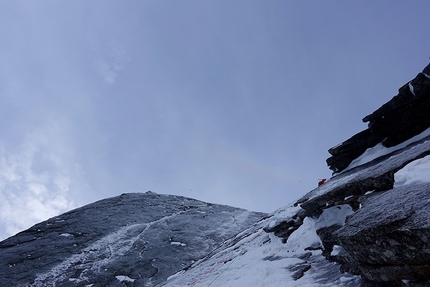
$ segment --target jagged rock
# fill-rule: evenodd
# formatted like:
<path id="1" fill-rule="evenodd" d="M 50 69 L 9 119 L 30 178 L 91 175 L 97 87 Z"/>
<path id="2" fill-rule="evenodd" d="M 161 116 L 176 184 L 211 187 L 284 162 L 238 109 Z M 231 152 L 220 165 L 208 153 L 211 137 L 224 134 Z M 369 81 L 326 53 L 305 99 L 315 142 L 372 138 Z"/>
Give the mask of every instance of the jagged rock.
<path id="1" fill-rule="evenodd" d="M 386 147 L 391 147 L 403 142 L 422 132 L 430 127 L 430 118 L 427 113 L 430 109 L 430 64 L 411 81 L 400 88 L 398 94 L 385 104 L 371 114 L 363 118 L 363 122 L 369 122 L 367 129 L 359 133 L 342 143 L 330 149 L 329 152 L 332 156 L 326 160 L 330 169 L 335 173 L 342 171 L 348 167 L 352 161 L 364 152 L 368 148 L 372 147 L 381 142 Z"/>
<path id="2" fill-rule="evenodd" d="M 393 111 L 397 110 L 414 101 L 422 97 L 427 97 L 430 83 L 430 64 L 425 67 L 423 71 L 416 76 L 413 80 L 399 88 L 399 93 L 395 96 L 388 102 L 375 111 L 371 114 L 364 117 L 363 122 L 371 122 L 376 120 L 382 118 Z"/>
<path id="3" fill-rule="evenodd" d="M 99 201 L 74 210 L 40 223 L 12 237 L 0 242 L 0 281 L 3 286 L 154 286 L 166 280 L 168 276 L 186 267 L 215 249 L 219 244 L 260 219 L 265 215 L 223 205 L 211 204 L 188 198 L 178 196 L 160 195 L 152 192 L 127 194 Z"/>
<path id="4" fill-rule="evenodd" d="M 289 270 L 294 272 L 293 276 L 292 274 L 293 279 L 297 281 L 299 279 L 304 276 L 305 272 L 306 272 L 311 268 L 311 264 L 307 262 L 303 262 L 302 264 L 298 264 L 293 266 L 289 268 Z"/>
<path id="5" fill-rule="evenodd" d="M 404 279 L 430 279 L 430 202 L 429 195 L 430 183 L 422 183 L 401 186 L 385 192 L 372 194 L 363 203 L 363 207 L 350 217 L 342 228 L 335 232 L 340 245 L 356 260 L 363 275 L 372 281 L 396 281 Z"/>
<path id="6" fill-rule="evenodd" d="M 365 278 L 364 278 L 361 283 L 360 287 L 406 287 L 410 285 L 407 285 L 401 281 L 383 282 L 376 282 L 368 280 Z"/>
<path id="7" fill-rule="evenodd" d="M 333 250 L 334 245 L 338 244 L 337 241 L 337 236 L 333 235 L 335 234 L 333 233 L 343 226 L 336 224 L 334 225 L 322 228 L 316 230 L 317 235 L 319 236 L 322 242 L 324 248 L 322 254 L 324 256 L 328 259 L 331 260 L 331 253 Z"/>
<path id="8" fill-rule="evenodd" d="M 425 279 L 429 278 L 430 270 L 430 265 L 426 264 L 426 265 L 411 266 L 407 265 L 387 265 L 383 266 L 367 265 L 360 265 L 359 267 L 361 274 L 368 279 L 373 282 L 399 282 L 405 278 Z"/>
<path id="9" fill-rule="evenodd" d="M 267 226 L 263 228 L 264 231 L 268 233 L 273 233 L 277 236 L 283 239 L 284 243 L 285 242 L 291 234 L 295 231 L 303 224 L 303 220 L 306 216 L 306 214 L 305 210 L 301 209 L 299 209 L 295 214 L 290 217 L 286 219 L 276 223 L 271 226 Z"/>

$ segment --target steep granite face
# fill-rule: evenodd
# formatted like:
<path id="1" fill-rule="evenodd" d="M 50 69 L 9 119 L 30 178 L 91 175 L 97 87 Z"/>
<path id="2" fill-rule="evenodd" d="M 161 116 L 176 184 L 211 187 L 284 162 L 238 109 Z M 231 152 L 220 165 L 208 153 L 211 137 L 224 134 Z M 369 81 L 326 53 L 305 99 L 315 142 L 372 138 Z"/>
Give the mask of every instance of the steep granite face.
<path id="1" fill-rule="evenodd" d="M 12 237 L 0 242 L 0 286 L 154 286 L 165 281 L 167 277 L 186 267 L 207 254 L 224 241 L 262 218 L 265 214 L 252 212 L 223 205 L 211 204 L 184 197 L 164 195 L 149 192 L 143 193 L 124 194 L 120 196 L 103 200 L 74 210 L 40 223 Z"/>

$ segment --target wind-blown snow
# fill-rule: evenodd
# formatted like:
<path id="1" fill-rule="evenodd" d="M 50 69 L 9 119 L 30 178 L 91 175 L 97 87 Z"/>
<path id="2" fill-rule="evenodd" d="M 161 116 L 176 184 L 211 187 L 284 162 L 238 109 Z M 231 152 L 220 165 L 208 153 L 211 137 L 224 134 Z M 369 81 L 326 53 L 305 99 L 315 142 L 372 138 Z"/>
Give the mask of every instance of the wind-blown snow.
<path id="1" fill-rule="evenodd" d="M 396 187 L 417 182 L 430 182 L 430 155 L 423 158 L 415 160 L 407 165 L 402 169 L 395 173 L 394 177 L 395 179 L 394 187 Z"/>
<path id="2" fill-rule="evenodd" d="M 358 166 L 362 165 L 375 159 L 381 156 L 383 156 L 395 151 L 403 148 L 412 143 L 420 140 L 430 135 L 430 127 L 420 134 L 400 144 L 393 147 L 387 148 L 380 143 L 373 147 L 369 148 L 360 156 L 351 162 L 351 163 L 345 170 L 341 171 L 344 172 Z"/>

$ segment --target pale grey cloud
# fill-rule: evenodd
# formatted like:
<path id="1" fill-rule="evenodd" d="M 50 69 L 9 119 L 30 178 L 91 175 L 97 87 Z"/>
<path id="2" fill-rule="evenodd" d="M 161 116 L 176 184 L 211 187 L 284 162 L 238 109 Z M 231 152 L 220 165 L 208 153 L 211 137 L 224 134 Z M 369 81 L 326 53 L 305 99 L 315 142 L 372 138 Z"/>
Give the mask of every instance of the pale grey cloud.
<path id="1" fill-rule="evenodd" d="M 0 233 L 0 238 L 5 238 L 31 226 L 34 224 L 71 209 L 75 206 L 70 196 L 70 190 L 71 178 L 62 161 L 62 155 L 53 146 L 50 142 L 52 139 L 54 127 L 45 127 L 45 128 L 33 131 L 27 135 L 21 145 L 13 151 L 6 150 L 3 146 L 0 150 L 0 226 L 2 227 Z"/>
<path id="2" fill-rule="evenodd" d="M 117 41 L 113 41 L 106 47 L 108 51 L 106 56 L 104 60 L 98 60 L 95 64 L 97 73 L 101 76 L 103 80 L 106 84 L 111 85 L 116 82 L 116 78 L 119 72 L 123 71 L 126 65 L 130 60 L 129 56 L 124 47 L 118 44 Z"/>
<path id="3" fill-rule="evenodd" d="M 387 6 L 374 1 L 355 2 L 271 1 L 271 5 L 253 0 L 221 1 L 65 1 L 25 1 L 0 1 L 0 139 L 1 153 L 0 188 L 1 203 L 0 234 L 8 226 L 10 233 L 31 224 L 21 222 L 25 207 L 32 222 L 67 209 L 73 203 L 80 205 L 125 192 L 152 190 L 156 192 L 183 195 L 209 201 L 269 212 L 295 199 L 316 186 L 318 178 L 331 176 L 326 164 L 327 149 L 367 126 L 359 120 L 396 94 L 397 88 L 407 82 L 427 64 L 430 38 L 411 31 L 430 26 L 429 2 L 414 4 L 394 2 Z"/>

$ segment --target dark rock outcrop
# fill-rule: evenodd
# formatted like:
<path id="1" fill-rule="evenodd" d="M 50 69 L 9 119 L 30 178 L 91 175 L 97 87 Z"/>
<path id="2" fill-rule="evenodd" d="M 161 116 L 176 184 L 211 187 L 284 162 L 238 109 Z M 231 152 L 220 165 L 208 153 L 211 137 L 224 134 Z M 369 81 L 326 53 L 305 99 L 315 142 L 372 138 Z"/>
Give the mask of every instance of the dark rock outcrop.
<path id="1" fill-rule="evenodd" d="M 152 192 L 127 194 L 99 201 L 74 210 L 40 223 L 12 237 L 0 242 L 0 286 L 154 286 L 165 281 L 167 277 L 186 267 L 215 249 L 219 244 L 260 219 L 265 215 L 223 205 L 211 204 L 188 198 L 178 196 L 160 195 Z"/>
<path id="2" fill-rule="evenodd" d="M 399 89 L 399 93 L 373 113 L 363 118 L 363 122 L 369 122 L 367 129 L 359 133 L 342 143 L 330 149 L 329 152 L 332 156 L 326 160 L 330 169 L 335 173 L 341 172 L 349 166 L 352 161 L 360 155 L 367 149 L 374 146 L 379 143 L 386 147 L 392 147 L 422 132 L 430 127 L 430 118 L 428 115 L 430 108 L 430 65 L 429 65 L 412 80 Z"/>
<path id="3" fill-rule="evenodd" d="M 370 129 L 366 129 L 359 133 L 342 143 L 336 146 L 329 149 L 328 151 L 332 156 L 327 159 L 327 163 L 331 170 L 332 170 L 336 173 L 342 171 L 348 167 L 352 161 L 358 157 L 366 151 L 370 147 L 374 146 L 383 140 L 383 138 L 376 136 L 372 133 Z"/>
<path id="4" fill-rule="evenodd" d="M 265 232 L 272 233 L 277 236 L 286 240 L 287 238 L 303 224 L 303 219 L 306 218 L 306 211 L 302 209 L 299 209 L 296 214 L 286 220 L 278 222 L 278 223 L 273 225 L 273 227 L 264 227 L 263 229 Z"/>
<path id="5" fill-rule="evenodd" d="M 428 279 L 430 275 L 430 200 L 429 195 L 430 183 L 424 184 L 413 184 L 396 188 L 382 193 L 374 193 L 365 200 L 361 209 L 351 216 L 343 227 L 336 231 L 334 235 L 338 237 L 338 243 L 356 260 L 363 275 L 373 281 L 395 281 L 407 279 Z"/>

